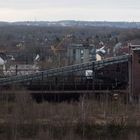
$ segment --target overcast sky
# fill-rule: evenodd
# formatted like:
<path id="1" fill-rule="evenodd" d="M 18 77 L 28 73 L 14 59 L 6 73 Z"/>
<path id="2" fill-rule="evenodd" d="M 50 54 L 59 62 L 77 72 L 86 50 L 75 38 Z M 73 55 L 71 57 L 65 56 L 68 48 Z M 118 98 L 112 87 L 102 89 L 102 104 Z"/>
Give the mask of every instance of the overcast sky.
<path id="1" fill-rule="evenodd" d="M 51 21 L 62 20 L 78 20 L 99 21 L 140 21 L 140 0 L 0 0 L 0 20 L 3 21 L 25 21 L 34 20 L 38 21 L 43 20 Z"/>

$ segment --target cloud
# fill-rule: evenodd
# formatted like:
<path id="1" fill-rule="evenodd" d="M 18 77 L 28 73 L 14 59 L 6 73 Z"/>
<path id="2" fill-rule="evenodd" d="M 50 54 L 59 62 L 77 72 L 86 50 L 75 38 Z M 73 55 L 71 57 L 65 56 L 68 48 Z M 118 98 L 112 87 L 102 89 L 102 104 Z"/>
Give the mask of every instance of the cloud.
<path id="1" fill-rule="evenodd" d="M 126 10 L 122 9 L 118 10 L 110 9 L 96 9 L 88 8 L 90 9 L 78 8 L 56 8 L 49 8 L 47 9 L 35 9 L 17 10 L 5 9 L 1 10 L 0 15 L 0 20 L 9 21 L 16 21 L 39 20 L 47 20 L 51 21 L 58 20 L 67 20 L 71 19 L 76 20 L 89 20 L 94 21 L 92 20 L 102 21 L 106 20 L 111 21 L 140 21 L 140 17 L 139 16 L 140 10 L 136 9 L 137 10 Z"/>
<path id="2" fill-rule="evenodd" d="M 82 7 L 89 8 L 87 7 L 100 8 L 106 8 L 106 9 L 110 8 L 123 9 L 123 8 L 127 9 L 140 9 L 140 1 L 138 0 L 0 0 L 0 7 L 3 8 L 20 9 L 36 9 L 43 8 L 43 9 L 51 7 L 59 8 L 70 7 L 78 7 L 78 8 Z"/>
<path id="3" fill-rule="evenodd" d="M 83 5 L 84 3 L 84 5 L 88 3 L 87 2 L 82 0 L 81 1 L 79 0 L 70 0 L 72 1 L 64 0 L 56 0 L 58 1 L 54 0 L 56 1 L 52 0 L 6 0 L 2 2 L 0 2 L 0 7 L 3 8 L 19 9 L 36 9 L 41 8 L 45 9 L 43 8 L 54 7 L 73 7 L 78 6 L 78 7 Z M 90 0 L 89 1 L 90 3 Z"/>
<path id="4" fill-rule="evenodd" d="M 84 20 L 115 20 L 128 21 L 132 20 L 136 21 L 140 21 L 140 15 L 139 17 L 140 9 L 140 1 L 138 0 L 86 0 L 69 0 L 71 1 L 65 0 L 2 0 L 2 2 L 0 2 L 0 20 L 12 21 L 16 20 L 35 20 L 33 19 L 42 20 L 63 20 L 67 19 Z"/>

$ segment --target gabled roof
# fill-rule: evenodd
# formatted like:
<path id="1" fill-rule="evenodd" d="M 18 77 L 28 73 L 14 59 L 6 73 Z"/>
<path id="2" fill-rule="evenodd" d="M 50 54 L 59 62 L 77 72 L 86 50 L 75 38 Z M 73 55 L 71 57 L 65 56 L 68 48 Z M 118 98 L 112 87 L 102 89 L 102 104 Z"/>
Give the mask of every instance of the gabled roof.
<path id="1" fill-rule="evenodd" d="M 7 57 L 5 53 L 0 52 L 0 56 L 4 61 L 7 60 Z"/>
<path id="2" fill-rule="evenodd" d="M 0 65 L 3 65 L 5 62 L 0 56 Z"/>

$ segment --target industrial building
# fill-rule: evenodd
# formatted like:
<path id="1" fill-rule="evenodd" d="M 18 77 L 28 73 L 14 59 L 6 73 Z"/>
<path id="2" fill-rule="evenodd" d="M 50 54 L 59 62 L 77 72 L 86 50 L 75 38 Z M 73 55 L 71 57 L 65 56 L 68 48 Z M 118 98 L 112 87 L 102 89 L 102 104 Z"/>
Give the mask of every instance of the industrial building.
<path id="1" fill-rule="evenodd" d="M 122 55 L 120 56 L 112 57 L 98 61 L 91 61 L 87 62 L 87 58 L 83 60 L 84 63 L 80 63 L 81 57 L 81 53 L 82 55 L 84 51 L 82 53 L 80 52 L 79 51 L 81 47 L 83 49 L 80 44 L 77 48 L 77 53 L 80 53 L 79 57 L 75 58 L 79 64 L 76 64 L 59 68 L 56 68 L 37 72 L 37 73 L 32 74 L 12 76 L 5 78 L 1 78 L 0 81 L 0 85 L 2 89 L 6 86 L 21 83 L 25 86 L 27 87 L 27 89 L 31 90 L 31 93 L 36 93 L 40 94 L 43 90 L 44 92 L 42 93 L 54 93 L 61 94 L 59 93 L 79 94 L 83 93 L 84 94 L 89 94 L 87 93 L 94 94 L 106 93 L 110 94 L 114 93 L 128 95 L 129 99 L 134 98 L 140 101 L 140 85 L 139 87 L 140 79 L 140 45 L 133 45 L 129 44 L 129 54 Z M 90 74 L 85 73 L 90 71 Z M 89 54 L 91 52 L 89 52 L 85 54 Z M 72 55 L 75 54 L 74 52 Z"/>
<path id="2" fill-rule="evenodd" d="M 67 47 L 67 54 L 68 62 L 69 66 L 71 64 L 77 64 L 84 63 L 95 60 L 96 58 L 95 59 L 96 51 L 95 46 L 92 44 L 71 44 L 71 45 Z"/>
<path id="3" fill-rule="evenodd" d="M 131 91 L 132 95 L 136 95 L 140 96 L 140 45 L 131 45 L 130 43 L 130 52 L 132 56 L 132 60 L 131 58 L 129 69 L 130 71 L 129 75 L 130 73 L 130 86 L 129 84 L 130 88 L 130 93 Z"/>

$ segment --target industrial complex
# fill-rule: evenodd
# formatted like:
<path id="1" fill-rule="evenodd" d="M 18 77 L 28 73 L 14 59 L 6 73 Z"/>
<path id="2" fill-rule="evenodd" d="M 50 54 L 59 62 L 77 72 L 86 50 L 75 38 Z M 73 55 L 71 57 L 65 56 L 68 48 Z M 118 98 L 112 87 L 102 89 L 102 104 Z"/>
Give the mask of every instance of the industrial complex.
<path id="1" fill-rule="evenodd" d="M 98 50 L 94 50 L 92 45 L 85 47 L 81 45 L 75 47 L 71 46 L 68 50 L 67 53 L 69 57 L 69 63 L 76 62 L 72 65 L 61 67 L 45 70 L 40 70 L 35 64 L 31 66 L 32 65 L 20 65 L 13 68 L 14 74 L 8 75 L 0 79 L 0 84 L 1 90 L 6 90 L 13 85 L 18 85 L 26 87 L 30 93 L 38 93 L 42 92 L 47 93 L 70 93 L 74 94 L 79 93 L 88 93 L 92 94 L 97 93 L 107 93 L 105 92 L 112 93 L 121 93 L 129 95 L 129 99 L 135 98 L 135 99 L 139 100 L 139 96 L 140 86 L 139 87 L 140 75 L 139 71 L 140 69 L 140 45 L 133 45 L 129 44 L 129 53 L 121 55 L 107 58 L 103 58 L 97 61 L 97 52 L 102 51 L 104 54 L 104 50 L 102 48 Z M 1 65 L 5 67 L 4 63 L 5 61 L 1 59 Z M 23 68 L 22 71 L 19 71 L 18 67 Z"/>

